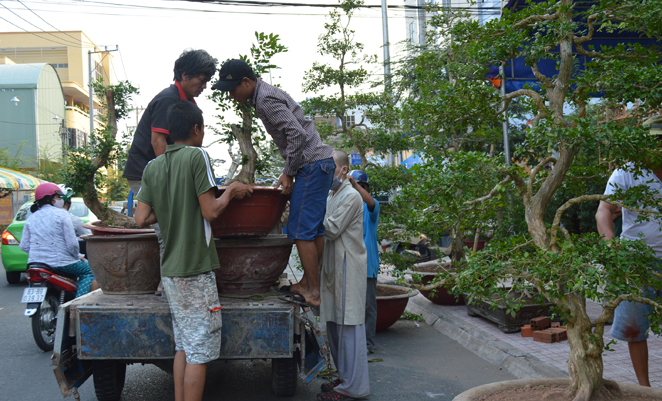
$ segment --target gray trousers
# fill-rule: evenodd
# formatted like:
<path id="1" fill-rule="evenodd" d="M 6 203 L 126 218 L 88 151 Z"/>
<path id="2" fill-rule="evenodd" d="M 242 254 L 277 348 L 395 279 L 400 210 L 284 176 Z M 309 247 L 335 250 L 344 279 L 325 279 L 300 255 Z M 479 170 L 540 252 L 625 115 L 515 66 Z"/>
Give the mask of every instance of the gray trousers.
<path id="1" fill-rule="evenodd" d="M 365 346 L 365 329 L 364 325 L 340 325 L 327 320 L 327 337 L 329 344 L 332 357 L 342 383 L 333 389 L 338 392 L 354 398 L 360 398 L 365 397 L 370 394 L 369 374 L 366 347 Z"/>
<path id="2" fill-rule="evenodd" d="M 160 228 L 158 223 L 151 225 L 154 229 L 157 236 L 158 241 L 160 249 L 160 259 L 163 260 L 164 248 L 164 243 Z M 130 188 L 133 192 L 134 199 L 137 198 L 138 193 L 141 187 L 141 181 L 135 180 L 127 180 Z"/>
<path id="3" fill-rule="evenodd" d="M 365 317 L 366 344 L 369 351 L 375 351 L 375 343 L 374 341 L 376 329 L 377 311 L 376 292 L 377 278 L 373 278 L 367 277 L 367 289 L 366 296 Z"/>

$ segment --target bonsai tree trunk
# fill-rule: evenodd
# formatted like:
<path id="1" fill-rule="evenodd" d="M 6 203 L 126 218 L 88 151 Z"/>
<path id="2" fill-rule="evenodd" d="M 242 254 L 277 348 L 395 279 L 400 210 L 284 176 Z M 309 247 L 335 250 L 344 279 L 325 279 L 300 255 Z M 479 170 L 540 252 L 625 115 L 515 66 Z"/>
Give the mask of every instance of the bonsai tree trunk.
<path id="1" fill-rule="evenodd" d="M 252 141 L 252 110 L 245 104 L 242 108 L 242 116 L 243 122 L 241 127 L 235 124 L 231 126 L 232 131 L 238 142 L 240 147 L 240 151 L 243 156 L 241 172 L 233 179 L 242 182 L 246 184 L 251 185 L 255 183 L 255 174 L 258 155 L 254 148 Z"/>

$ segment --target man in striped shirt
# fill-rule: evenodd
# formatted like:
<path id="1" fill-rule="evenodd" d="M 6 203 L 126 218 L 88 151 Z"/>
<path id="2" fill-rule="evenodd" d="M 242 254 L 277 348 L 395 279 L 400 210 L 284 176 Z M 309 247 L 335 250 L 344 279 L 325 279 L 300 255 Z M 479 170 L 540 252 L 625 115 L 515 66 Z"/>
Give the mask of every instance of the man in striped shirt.
<path id="1" fill-rule="evenodd" d="M 273 139 L 285 161 L 285 167 L 275 187 L 282 187 L 282 194 L 291 194 L 289 218 L 287 228 L 288 238 L 293 239 L 297 247 L 305 274 L 300 282 L 291 286 L 290 291 L 303 295 L 307 303 L 316 306 L 320 305 L 318 264 L 324 249 L 324 227 L 323 222 L 326 209 L 326 200 L 336 166 L 333 160 L 333 149 L 322 142 L 313 122 L 305 118 L 302 109 L 286 92 L 265 82 L 256 76 L 251 67 L 244 60 L 233 59 L 224 63 L 219 72 L 219 81 L 211 88 L 229 92 L 230 97 L 242 105 L 247 101 L 255 109 L 258 116 Z"/>

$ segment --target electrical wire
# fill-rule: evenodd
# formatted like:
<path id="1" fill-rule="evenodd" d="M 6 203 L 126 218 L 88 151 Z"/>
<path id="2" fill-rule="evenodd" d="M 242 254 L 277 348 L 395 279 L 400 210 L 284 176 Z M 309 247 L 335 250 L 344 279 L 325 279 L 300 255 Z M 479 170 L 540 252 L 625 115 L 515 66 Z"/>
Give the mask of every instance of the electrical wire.
<path id="1" fill-rule="evenodd" d="M 121 48 L 120 50 L 118 46 L 118 54 L 119 52 L 121 62 L 125 76 L 125 78 L 128 82 L 129 81 L 128 74 L 127 75 L 123 60 L 123 56 L 121 52 Z"/>
<path id="2" fill-rule="evenodd" d="M 20 27 L 4 18 L 0 17 L 2 19 L 14 26 L 24 31 L 41 38 L 60 45 L 67 46 L 71 46 L 70 44 L 57 41 L 44 37 L 40 36 L 40 35 L 33 32 L 31 32 Z M 57 38 L 58 37 L 50 33 L 44 31 L 40 28 L 25 19 L 0 2 L 0 6 L 1 5 L 10 12 L 29 24 L 40 30 L 53 36 Z"/>
<path id="3" fill-rule="evenodd" d="M 60 30 L 51 24 L 43 18 L 36 13 L 36 12 L 31 9 L 20 0 L 17 0 L 19 3 L 48 25 L 59 32 L 62 33 L 71 38 L 74 39 L 76 45 L 82 41 L 72 36 L 67 33 Z M 94 45 L 90 42 L 87 42 L 91 45 Z"/>

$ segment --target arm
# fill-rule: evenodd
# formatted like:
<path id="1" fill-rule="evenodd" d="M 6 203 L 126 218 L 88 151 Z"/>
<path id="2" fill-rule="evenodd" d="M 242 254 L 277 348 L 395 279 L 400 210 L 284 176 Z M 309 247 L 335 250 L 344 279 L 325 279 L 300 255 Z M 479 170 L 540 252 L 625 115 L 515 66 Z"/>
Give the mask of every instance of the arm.
<path id="1" fill-rule="evenodd" d="M 215 187 L 198 196 L 198 200 L 200 204 L 203 217 L 210 222 L 216 219 L 226 208 L 232 199 L 240 199 L 252 195 L 252 188 L 249 186 L 240 182 L 236 181 L 227 188 L 221 197 L 217 198 L 215 196 Z"/>
<path id="2" fill-rule="evenodd" d="M 375 207 L 375 203 L 376 203 L 374 199 L 368 192 L 355 182 L 355 181 L 352 176 L 348 176 L 348 178 L 351 184 L 356 191 L 360 194 L 363 201 L 367 205 L 369 212 L 373 212 Z"/>
<path id="3" fill-rule="evenodd" d="M 601 200 L 598 209 L 595 216 L 597 224 L 597 228 L 600 235 L 605 235 L 604 240 L 609 241 L 614 237 L 614 218 L 617 217 L 618 210 L 618 206 L 610 204 Z"/>
<path id="4" fill-rule="evenodd" d="M 155 153 L 157 157 L 165 153 L 166 148 L 167 144 L 167 140 L 166 139 L 168 134 L 163 133 L 155 131 L 151 131 L 151 143 Z"/>
<path id="5" fill-rule="evenodd" d="M 362 215 L 362 203 L 359 197 L 355 196 L 348 196 L 342 204 L 327 217 L 324 219 L 325 237 L 331 240 L 337 239 L 349 226 L 358 213 Z"/>
<path id="6" fill-rule="evenodd" d="M 156 216 L 152 207 L 146 203 L 138 201 L 136 211 L 134 216 L 136 223 L 140 228 L 144 228 L 156 223 L 157 222 Z"/>

